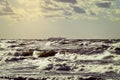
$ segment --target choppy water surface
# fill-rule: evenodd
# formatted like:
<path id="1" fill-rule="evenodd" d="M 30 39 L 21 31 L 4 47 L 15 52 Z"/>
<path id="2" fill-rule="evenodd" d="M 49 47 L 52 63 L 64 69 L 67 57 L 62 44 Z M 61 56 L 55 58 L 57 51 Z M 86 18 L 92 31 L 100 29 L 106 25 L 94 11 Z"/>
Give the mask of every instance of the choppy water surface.
<path id="1" fill-rule="evenodd" d="M 55 38 L 56 39 L 52 38 L 46 40 L 32 39 L 11 40 L 1 39 L 0 42 L 0 79 L 11 80 L 120 80 L 120 40 L 118 39 L 110 39 L 112 40 L 105 39 L 99 40 L 101 39 L 95 39 L 91 40 L 85 39 L 75 39 Z"/>

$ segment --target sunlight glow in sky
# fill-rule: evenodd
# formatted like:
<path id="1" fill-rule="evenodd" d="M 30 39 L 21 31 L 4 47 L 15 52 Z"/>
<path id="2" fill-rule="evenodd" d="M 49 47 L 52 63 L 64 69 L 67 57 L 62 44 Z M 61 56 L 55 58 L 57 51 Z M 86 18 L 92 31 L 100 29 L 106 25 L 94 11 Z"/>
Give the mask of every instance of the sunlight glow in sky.
<path id="1" fill-rule="evenodd" d="M 0 38 L 40 38 L 57 37 L 76 38 L 120 38 L 119 33 L 120 35 L 120 4 L 120 0 L 0 0 Z"/>

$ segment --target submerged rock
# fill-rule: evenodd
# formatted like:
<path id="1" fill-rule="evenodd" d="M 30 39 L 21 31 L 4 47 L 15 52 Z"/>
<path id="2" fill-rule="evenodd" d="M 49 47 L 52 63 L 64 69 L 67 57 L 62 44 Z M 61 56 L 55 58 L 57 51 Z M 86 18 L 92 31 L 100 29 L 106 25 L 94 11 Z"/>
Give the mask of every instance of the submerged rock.
<path id="1" fill-rule="evenodd" d="M 34 51 L 33 53 L 33 57 L 37 57 L 35 58 L 42 57 L 46 57 L 53 56 L 58 52 L 56 52 L 52 50 L 44 50 L 40 51 Z"/>
<path id="2" fill-rule="evenodd" d="M 33 53 L 29 51 L 17 51 L 12 54 L 14 56 L 32 56 Z"/>
<path id="3" fill-rule="evenodd" d="M 1 60 L 6 62 L 11 61 L 17 61 L 27 59 L 23 57 L 18 57 L 8 56 L 6 57 L 5 57 Z"/>
<path id="4" fill-rule="evenodd" d="M 61 63 L 63 64 L 57 64 L 55 65 L 55 69 L 59 71 L 70 71 L 71 70 L 70 66 L 69 66 L 65 63 Z"/>
<path id="5" fill-rule="evenodd" d="M 0 51 L 5 50 L 4 48 L 0 48 Z"/>

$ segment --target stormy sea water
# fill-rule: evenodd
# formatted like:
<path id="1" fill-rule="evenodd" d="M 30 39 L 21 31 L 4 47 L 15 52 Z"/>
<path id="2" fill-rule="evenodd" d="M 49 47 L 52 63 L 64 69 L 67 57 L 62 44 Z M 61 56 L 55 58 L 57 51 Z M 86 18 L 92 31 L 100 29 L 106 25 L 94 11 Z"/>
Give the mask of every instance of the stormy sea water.
<path id="1" fill-rule="evenodd" d="M 56 38 L 51 38 L 47 39 L 0 39 L 0 80 L 120 80 L 120 39 L 76 39 Z"/>

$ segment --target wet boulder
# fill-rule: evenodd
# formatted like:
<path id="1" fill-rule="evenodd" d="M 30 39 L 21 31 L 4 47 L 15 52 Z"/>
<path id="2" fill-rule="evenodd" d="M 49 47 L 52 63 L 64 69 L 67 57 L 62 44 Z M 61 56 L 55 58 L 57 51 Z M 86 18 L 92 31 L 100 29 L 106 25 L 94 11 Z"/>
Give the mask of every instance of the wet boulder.
<path id="1" fill-rule="evenodd" d="M 69 64 L 63 63 L 59 64 L 55 64 L 55 69 L 59 71 L 70 71 L 71 70 L 70 66 L 67 65 Z"/>
<path id="2" fill-rule="evenodd" d="M 17 51 L 12 54 L 14 56 L 32 56 L 33 53 L 29 51 Z"/>
<path id="3" fill-rule="evenodd" d="M 120 54 L 120 48 L 116 47 L 118 48 L 115 48 L 115 52 L 118 54 Z"/>
<path id="4" fill-rule="evenodd" d="M 53 50 L 43 50 L 39 51 L 34 51 L 33 53 L 33 57 L 39 58 L 37 57 L 46 57 L 53 56 L 58 52 L 56 52 Z"/>
<path id="5" fill-rule="evenodd" d="M 5 50 L 4 48 L 0 48 L 0 51 Z"/>
<path id="6" fill-rule="evenodd" d="M 69 71 L 70 69 L 70 67 L 68 66 L 59 66 L 59 68 L 58 66 L 56 70 L 61 71 Z"/>
<path id="7" fill-rule="evenodd" d="M 10 56 L 6 56 L 8 57 L 4 57 L 3 56 L 2 61 L 8 62 L 9 61 L 17 61 L 27 59 L 23 57 L 18 57 Z"/>

